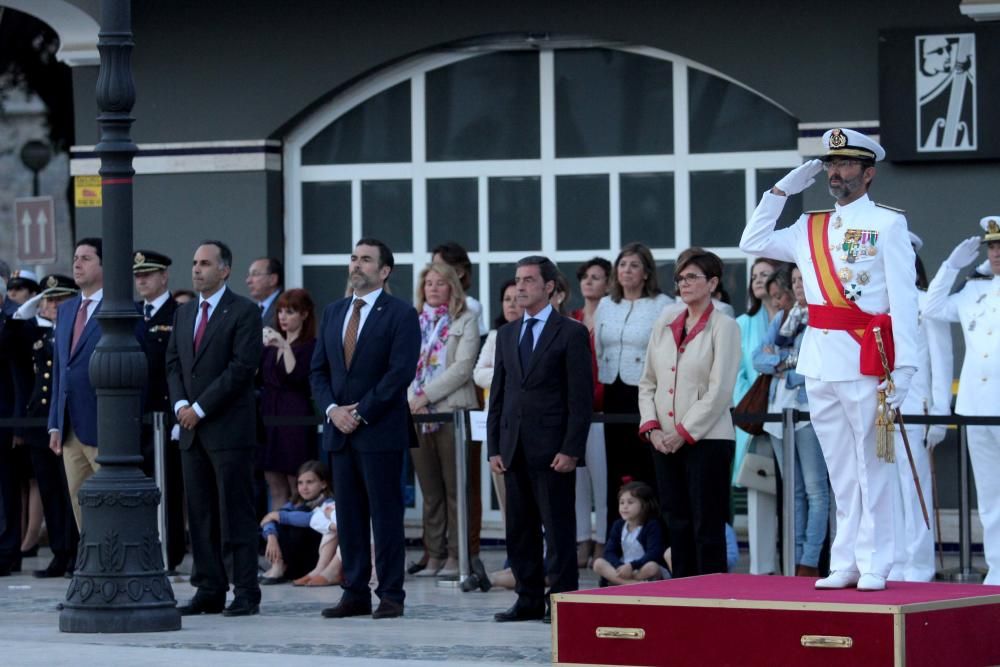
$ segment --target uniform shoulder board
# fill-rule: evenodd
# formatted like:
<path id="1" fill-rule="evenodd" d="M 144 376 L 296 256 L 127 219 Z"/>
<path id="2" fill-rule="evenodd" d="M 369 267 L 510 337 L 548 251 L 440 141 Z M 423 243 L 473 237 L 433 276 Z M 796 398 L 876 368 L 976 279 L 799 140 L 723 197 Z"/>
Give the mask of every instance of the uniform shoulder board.
<path id="1" fill-rule="evenodd" d="M 905 210 L 880 203 L 874 203 L 878 207 L 890 210 L 894 212 L 902 214 L 905 213 Z"/>
<path id="2" fill-rule="evenodd" d="M 821 210 L 811 210 L 803 212 L 807 215 L 818 214 L 833 213 L 836 209 L 823 209 Z"/>

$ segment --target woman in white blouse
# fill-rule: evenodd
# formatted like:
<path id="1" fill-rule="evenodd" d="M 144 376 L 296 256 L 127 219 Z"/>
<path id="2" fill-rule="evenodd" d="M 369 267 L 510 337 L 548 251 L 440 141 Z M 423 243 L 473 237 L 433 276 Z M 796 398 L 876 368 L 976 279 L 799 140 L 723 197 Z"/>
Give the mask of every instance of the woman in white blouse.
<path id="1" fill-rule="evenodd" d="M 638 385 L 644 366 L 647 345 L 655 322 L 665 308 L 673 299 L 659 291 L 655 263 L 651 252 L 644 244 L 633 242 L 624 246 L 613 265 L 608 296 L 601 300 L 594 315 L 594 339 L 599 381 L 604 385 L 604 413 L 635 414 L 638 410 Z M 607 423 L 605 431 L 608 476 L 607 493 L 608 517 L 617 517 L 617 494 L 625 476 L 634 481 L 644 481 L 656 490 L 656 478 L 649 444 L 639 438 L 634 424 L 617 424 Z"/>

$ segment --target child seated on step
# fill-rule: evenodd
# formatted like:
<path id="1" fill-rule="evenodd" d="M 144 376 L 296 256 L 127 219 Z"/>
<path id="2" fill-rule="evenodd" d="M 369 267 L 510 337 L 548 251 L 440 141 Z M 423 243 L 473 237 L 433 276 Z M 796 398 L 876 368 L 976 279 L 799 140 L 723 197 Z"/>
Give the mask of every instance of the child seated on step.
<path id="1" fill-rule="evenodd" d="M 663 579 L 669 576 L 662 560 L 664 550 L 663 531 L 659 516 L 658 504 L 651 487 L 643 482 L 631 481 L 620 488 L 618 495 L 619 513 L 621 518 L 615 521 L 607 536 L 603 557 L 595 559 L 592 569 L 608 584 L 618 585 Z"/>

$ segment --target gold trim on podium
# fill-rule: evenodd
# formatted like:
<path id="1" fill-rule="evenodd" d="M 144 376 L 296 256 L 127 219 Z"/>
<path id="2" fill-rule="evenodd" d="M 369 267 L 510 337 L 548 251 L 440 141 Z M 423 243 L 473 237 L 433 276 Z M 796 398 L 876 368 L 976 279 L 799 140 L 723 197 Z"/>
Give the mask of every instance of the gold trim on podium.
<path id="1" fill-rule="evenodd" d="M 645 638 L 645 630 L 641 628 L 630 628 L 608 627 L 601 626 L 596 628 L 596 637 L 600 639 L 618 639 L 641 640 Z"/>
<path id="2" fill-rule="evenodd" d="M 840 636 L 814 635 L 801 635 L 801 644 L 803 647 L 816 648 L 850 648 L 854 645 L 852 637 Z"/>

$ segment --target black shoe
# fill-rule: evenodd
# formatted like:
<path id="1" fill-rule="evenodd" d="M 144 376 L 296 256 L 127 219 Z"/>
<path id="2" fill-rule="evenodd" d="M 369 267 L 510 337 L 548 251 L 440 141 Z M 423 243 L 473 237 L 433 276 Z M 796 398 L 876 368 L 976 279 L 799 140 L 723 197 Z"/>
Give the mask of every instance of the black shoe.
<path id="1" fill-rule="evenodd" d="M 322 610 L 321 615 L 325 618 L 344 618 L 348 617 L 368 615 L 372 614 L 371 604 L 370 601 L 356 600 L 352 601 L 342 597 L 340 601 L 336 606 Z"/>
<path id="2" fill-rule="evenodd" d="M 21 557 L 23 558 L 36 557 L 38 553 L 39 547 L 38 543 L 30 549 L 21 551 Z"/>
<path id="3" fill-rule="evenodd" d="M 488 592 L 492 586 L 489 576 L 482 562 L 479 558 L 473 558 L 471 564 L 471 569 L 478 582 L 479 587 L 482 592 Z"/>
<path id="4" fill-rule="evenodd" d="M 274 585 L 286 583 L 290 581 L 288 577 L 283 576 L 279 577 L 272 577 L 262 576 L 259 580 L 259 585 Z"/>
<path id="5" fill-rule="evenodd" d="M 207 595 L 196 594 L 186 605 L 179 606 L 178 610 L 182 616 L 187 616 L 205 614 L 221 614 L 225 609 L 225 598 L 214 598 Z"/>
<path id="6" fill-rule="evenodd" d="M 503 612 L 496 613 L 493 619 L 497 622 L 513 622 L 535 620 L 542 620 L 545 614 L 545 608 L 543 604 L 527 606 L 516 602 L 511 608 Z"/>
<path id="7" fill-rule="evenodd" d="M 258 614 L 260 609 L 259 601 L 254 602 L 247 598 L 242 596 L 237 596 L 229 606 L 222 613 L 223 616 L 228 617 L 249 616 Z"/>
<path id="8" fill-rule="evenodd" d="M 414 575 L 419 572 L 426 568 L 427 562 L 426 560 L 422 560 L 424 561 L 412 562 L 407 566 L 407 574 Z"/>
<path id="9" fill-rule="evenodd" d="M 32 575 L 36 578 L 56 578 L 63 577 L 67 571 L 67 566 L 65 561 L 55 556 L 50 562 L 46 568 L 34 571 Z"/>
<path id="10" fill-rule="evenodd" d="M 551 603 L 548 601 L 546 601 L 544 614 L 542 619 L 543 623 L 547 624 L 551 624 Z"/>
<path id="11" fill-rule="evenodd" d="M 386 599 L 382 599 L 376 609 L 372 614 L 372 618 L 376 620 L 381 619 L 402 617 L 404 613 L 403 603 Z"/>

